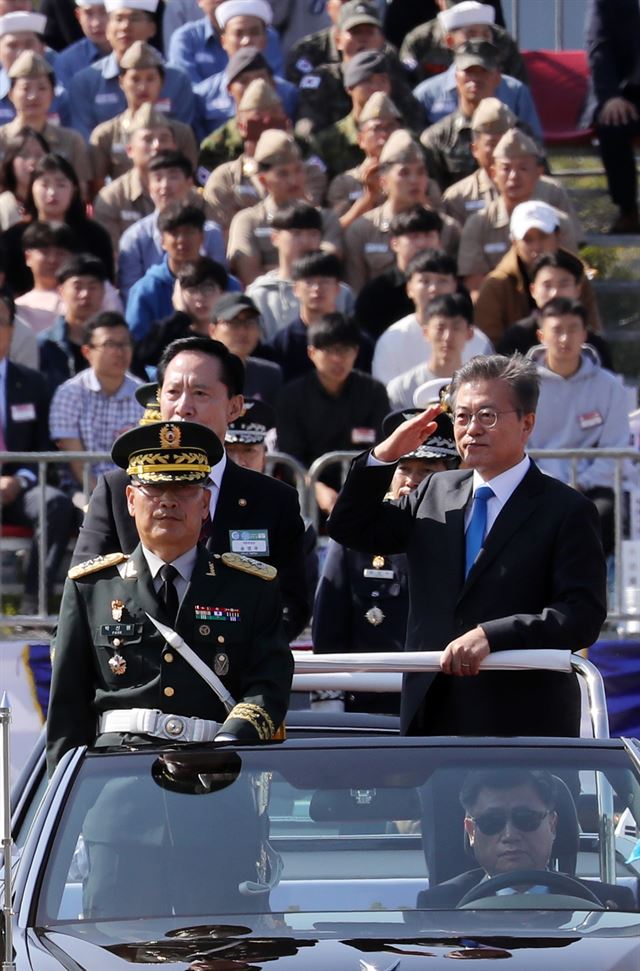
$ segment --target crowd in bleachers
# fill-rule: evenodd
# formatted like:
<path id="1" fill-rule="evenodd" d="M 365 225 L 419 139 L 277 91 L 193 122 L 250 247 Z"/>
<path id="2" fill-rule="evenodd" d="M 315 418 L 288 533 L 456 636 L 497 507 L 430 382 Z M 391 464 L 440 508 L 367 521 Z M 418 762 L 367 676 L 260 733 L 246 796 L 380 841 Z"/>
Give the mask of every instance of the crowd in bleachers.
<path id="1" fill-rule="evenodd" d="M 387 413 L 423 404 L 469 357 L 494 351 L 534 354 L 541 371 L 544 414 L 534 447 L 625 446 L 630 438 L 623 391 L 604 338 L 591 285 L 577 253 L 583 230 L 568 194 L 550 173 L 539 119 L 518 45 L 503 26 L 500 3 L 442 0 L 416 5 L 359 1 L 248 0 L 0 0 L 0 320 L 2 449 L 15 450 L 109 451 L 115 437 L 142 417 L 135 389 L 151 379 L 166 344 L 190 334 L 214 337 L 243 359 L 248 397 L 268 403 L 277 446 L 307 467 L 325 452 L 365 448 L 379 439 Z M 72 461 L 48 492 L 48 576 L 54 576 L 69 535 L 81 516 L 82 466 Z M 2 521 L 36 525 L 35 470 L 27 465 L 1 469 Z M 585 469 L 578 486 L 594 496 L 610 531 L 612 494 L 610 469 Z M 340 483 L 330 471 L 315 486 L 321 513 L 330 514 Z M 37 578 L 35 558 L 27 578 L 24 609 L 34 608 Z M 93 483 L 105 465 L 90 468 Z M 553 417 L 562 411 L 562 433 Z"/>

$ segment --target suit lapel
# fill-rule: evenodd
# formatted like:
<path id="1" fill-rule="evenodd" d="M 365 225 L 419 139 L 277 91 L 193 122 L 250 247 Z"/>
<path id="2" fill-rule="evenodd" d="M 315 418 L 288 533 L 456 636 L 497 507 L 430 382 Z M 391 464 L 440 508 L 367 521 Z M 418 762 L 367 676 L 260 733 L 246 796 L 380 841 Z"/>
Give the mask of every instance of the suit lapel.
<path id="1" fill-rule="evenodd" d="M 251 503 L 252 499 L 250 478 L 252 474 L 231 462 L 228 458 L 221 482 L 220 490 L 210 533 L 210 537 L 206 544 L 208 550 L 219 552 L 230 551 L 229 527 L 231 523 L 236 528 L 243 528 L 243 523 L 247 523 L 247 515 L 252 516 Z"/>
<path id="2" fill-rule="evenodd" d="M 466 508 L 471 496 L 473 479 L 471 473 L 470 475 L 453 483 L 445 507 L 446 534 L 448 538 L 447 560 L 448 560 L 450 576 L 463 578 L 465 566 L 465 533 L 464 524 Z"/>

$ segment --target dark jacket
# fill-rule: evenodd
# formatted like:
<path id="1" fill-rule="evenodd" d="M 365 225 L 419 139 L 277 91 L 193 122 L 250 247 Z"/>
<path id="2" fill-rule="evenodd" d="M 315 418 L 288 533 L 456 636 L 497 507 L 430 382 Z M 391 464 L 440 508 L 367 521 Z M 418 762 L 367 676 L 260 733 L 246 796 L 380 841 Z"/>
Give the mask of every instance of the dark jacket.
<path id="1" fill-rule="evenodd" d="M 586 45 L 595 92 L 595 96 L 598 107 L 611 98 L 619 95 L 635 97 L 640 96 L 640 6 L 636 0 L 591 0 L 587 16 Z"/>
<path id="2" fill-rule="evenodd" d="M 38 336 L 38 342 L 40 358 L 40 370 L 47 380 L 50 396 L 63 383 L 81 370 L 86 369 L 89 365 L 88 361 L 80 354 L 80 348 L 70 342 L 67 336 L 65 319 L 60 315 L 52 326 L 41 332 Z"/>
<path id="3" fill-rule="evenodd" d="M 48 427 L 49 399 L 46 384 L 41 374 L 27 367 L 8 361 L 6 379 L 5 422 L 4 433 L 6 446 L 9 451 L 22 452 L 35 452 L 52 450 Z M 6 475 L 14 475 L 21 469 L 30 468 L 37 477 L 38 469 L 35 464 L 31 465 L 27 462 L 3 463 L 2 473 Z"/>

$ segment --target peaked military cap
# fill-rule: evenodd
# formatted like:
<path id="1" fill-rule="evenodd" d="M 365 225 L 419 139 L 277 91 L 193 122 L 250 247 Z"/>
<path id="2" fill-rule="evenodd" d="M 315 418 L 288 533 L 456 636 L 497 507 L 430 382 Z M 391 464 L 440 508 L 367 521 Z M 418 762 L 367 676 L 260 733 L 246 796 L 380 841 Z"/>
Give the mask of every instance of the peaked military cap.
<path id="1" fill-rule="evenodd" d="M 124 120 L 123 126 L 126 130 L 127 134 L 131 134 L 136 131 L 146 129 L 163 128 L 172 129 L 171 119 L 166 115 L 156 110 L 154 106 L 149 102 L 145 102 L 134 112 Z"/>
<path id="2" fill-rule="evenodd" d="M 139 425 L 146 425 L 163 420 L 160 413 L 159 396 L 159 386 L 157 382 L 150 382 L 137 387 L 135 391 L 135 397 L 138 402 L 145 410 L 143 416 L 139 421 Z"/>
<path id="3" fill-rule="evenodd" d="M 338 16 L 337 27 L 339 31 L 346 30 L 350 30 L 354 27 L 364 24 L 369 24 L 381 28 L 382 26 L 376 7 L 365 0 L 348 0 L 341 8 Z"/>
<path id="4" fill-rule="evenodd" d="M 257 164 L 265 164 L 270 166 L 283 165 L 301 160 L 301 152 L 292 135 L 278 129 L 267 129 L 260 136 L 255 148 L 254 159 Z"/>
<path id="5" fill-rule="evenodd" d="M 481 100 L 472 117 L 471 127 L 474 132 L 480 132 L 495 135 L 502 135 L 515 126 L 517 118 L 510 108 L 498 99 L 493 97 L 489 97 Z"/>
<path id="6" fill-rule="evenodd" d="M 437 430 L 414 450 L 402 458 L 433 459 L 458 459 L 459 455 L 456 448 L 451 417 L 449 414 L 442 413 L 436 416 Z M 383 421 L 382 430 L 384 437 L 388 436 L 405 421 L 421 413 L 425 409 L 415 408 L 405 408 L 388 414 Z"/>
<path id="7" fill-rule="evenodd" d="M 532 156 L 539 159 L 541 155 L 541 149 L 534 140 L 523 132 L 516 128 L 510 128 L 502 137 L 495 147 L 494 154 L 494 159 L 511 159 Z"/>
<path id="8" fill-rule="evenodd" d="M 225 444 L 248 444 L 263 443 L 268 431 L 275 426 L 275 413 L 271 406 L 259 400 L 247 398 L 244 402 L 244 409 L 242 415 L 228 425 L 225 440 Z"/>
<path id="9" fill-rule="evenodd" d="M 498 53 L 497 48 L 493 44 L 483 40 L 473 39 L 455 49 L 454 56 L 454 62 L 457 68 L 464 70 L 473 66 L 479 66 L 489 71 L 497 69 L 498 65 Z"/>
<path id="10" fill-rule="evenodd" d="M 47 77 L 52 78 L 54 75 L 54 70 L 45 58 L 33 51 L 23 51 L 16 59 L 8 71 L 8 77 L 13 80 L 20 78 L 31 77 Z"/>
<path id="11" fill-rule="evenodd" d="M 256 78 L 249 83 L 242 96 L 238 105 L 238 111 L 259 110 L 266 111 L 276 109 L 282 109 L 282 102 L 275 89 L 264 79 L 260 78 Z"/>
<path id="12" fill-rule="evenodd" d="M 142 41 L 135 41 L 125 52 L 120 59 L 119 66 L 121 72 L 131 69 L 163 68 L 163 61 L 161 56 L 157 50 L 150 45 Z"/>
<path id="13" fill-rule="evenodd" d="M 373 93 L 367 101 L 358 118 L 358 126 L 362 127 L 366 122 L 374 120 L 396 121 L 401 119 L 400 113 L 390 98 L 384 93 L 379 91 Z"/>
<path id="14" fill-rule="evenodd" d="M 398 163 L 424 162 L 424 156 L 420 147 L 406 129 L 399 129 L 392 133 L 382 149 L 379 160 L 380 165 L 388 165 Z"/>
<path id="15" fill-rule="evenodd" d="M 223 456 L 223 448 L 215 433 L 205 426 L 194 422 L 178 421 L 161 421 L 143 425 L 139 425 L 121 435 L 114 443 L 111 454 L 114 463 L 125 470 L 129 476 L 143 483 L 152 484 L 163 482 L 203 482 L 207 480 L 211 469 Z"/>

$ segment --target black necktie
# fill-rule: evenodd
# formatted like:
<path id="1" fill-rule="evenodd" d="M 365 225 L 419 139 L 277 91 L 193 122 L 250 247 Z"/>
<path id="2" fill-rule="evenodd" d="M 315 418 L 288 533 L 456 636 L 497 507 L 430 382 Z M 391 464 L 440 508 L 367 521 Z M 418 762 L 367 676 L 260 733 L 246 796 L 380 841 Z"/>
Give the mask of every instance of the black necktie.
<path id="1" fill-rule="evenodd" d="M 178 596 L 174 581 L 179 575 L 178 571 L 172 564 L 166 564 L 160 569 L 159 574 L 163 582 L 158 593 L 165 607 L 167 615 L 171 623 L 174 623 L 177 615 L 179 604 Z"/>

